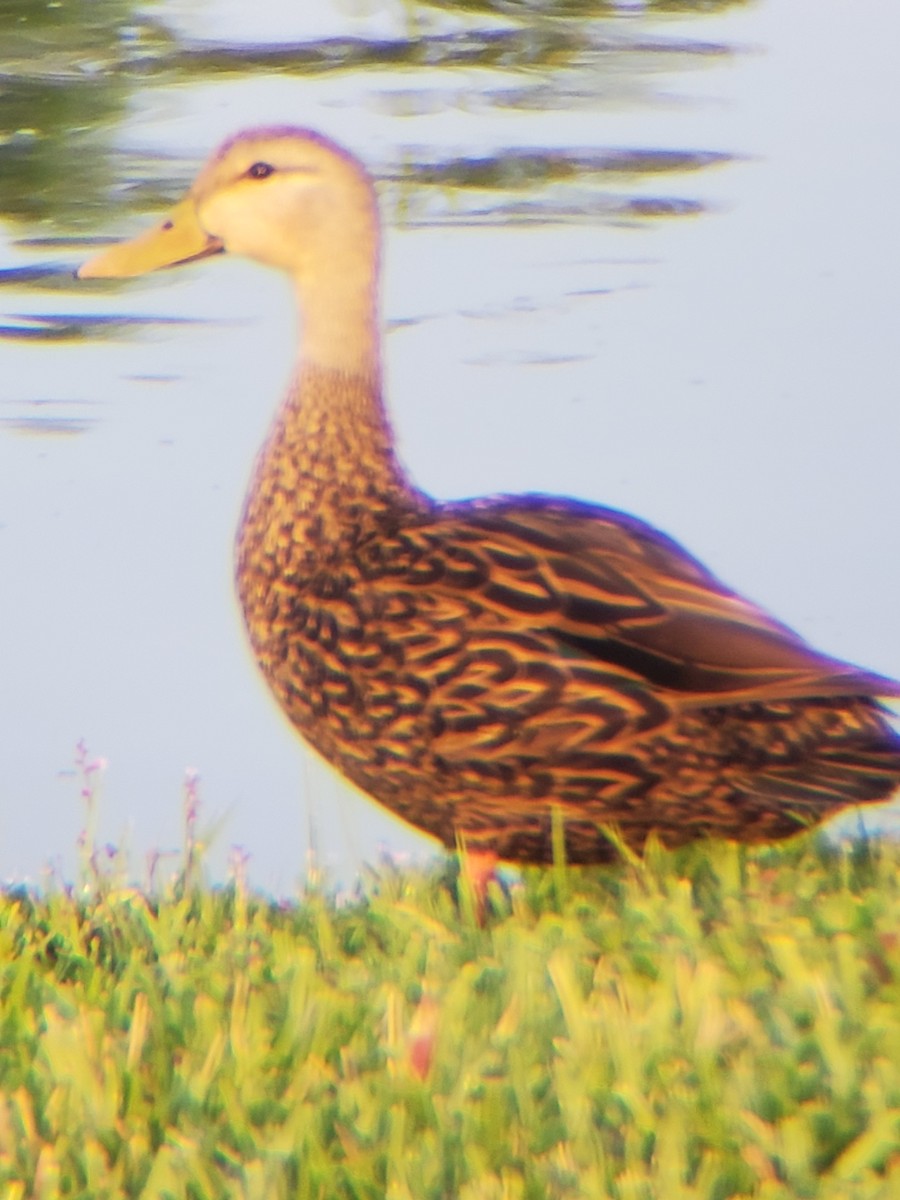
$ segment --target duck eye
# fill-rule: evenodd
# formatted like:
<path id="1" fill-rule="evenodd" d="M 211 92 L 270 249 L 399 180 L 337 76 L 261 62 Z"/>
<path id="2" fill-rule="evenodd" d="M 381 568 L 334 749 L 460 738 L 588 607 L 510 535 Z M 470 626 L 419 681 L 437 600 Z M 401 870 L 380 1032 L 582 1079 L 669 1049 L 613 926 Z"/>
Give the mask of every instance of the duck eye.
<path id="1" fill-rule="evenodd" d="M 275 169 L 272 165 L 262 161 L 258 161 L 251 166 L 247 172 L 248 176 L 255 179 L 262 179 L 271 175 Z"/>

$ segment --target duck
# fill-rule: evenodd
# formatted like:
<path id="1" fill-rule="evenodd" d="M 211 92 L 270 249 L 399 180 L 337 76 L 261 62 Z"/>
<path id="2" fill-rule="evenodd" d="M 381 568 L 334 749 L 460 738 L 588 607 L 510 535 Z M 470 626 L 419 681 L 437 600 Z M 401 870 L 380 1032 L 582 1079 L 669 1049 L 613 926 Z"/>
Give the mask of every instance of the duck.
<path id="1" fill-rule="evenodd" d="M 789 628 L 727 587 L 679 544 L 635 516 L 580 500 L 532 493 L 440 502 L 415 487 L 397 455 L 383 391 L 379 215 L 374 180 L 358 158 L 319 132 L 290 125 L 246 130 L 224 142 L 205 163 L 185 198 L 148 232 L 103 249 L 77 270 L 80 278 L 129 278 L 228 252 L 285 272 L 293 284 L 300 320 L 298 363 L 257 460 L 236 538 L 236 584 L 253 653 L 277 703 L 306 742 L 369 797 L 449 849 L 518 864 L 610 863 L 627 850 L 640 855 L 652 835 L 670 849 L 702 837 L 756 843 L 792 836 L 847 806 L 886 801 L 900 785 L 900 739 L 883 701 L 900 696 L 900 683 L 819 652 Z"/>

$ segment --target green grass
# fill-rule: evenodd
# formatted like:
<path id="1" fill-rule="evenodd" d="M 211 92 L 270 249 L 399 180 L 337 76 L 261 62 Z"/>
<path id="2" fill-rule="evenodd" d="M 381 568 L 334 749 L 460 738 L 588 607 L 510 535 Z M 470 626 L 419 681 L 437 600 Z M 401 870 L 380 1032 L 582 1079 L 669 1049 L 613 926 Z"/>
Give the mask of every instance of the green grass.
<path id="1" fill-rule="evenodd" d="M 613 871 L 533 870 L 506 893 L 495 887 L 485 927 L 459 902 L 449 867 L 430 873 L 380 869 L 360 899 L 344 905 L 315 890 L 293 904 L 275 904 L 236 885 L 222 891 L 183 885 L 155 898 L 96 879 L 85 894 L 12 892 L 0 897 L 0 1194 L 5 1198 L 363 1198 L 476 1200 L 758 1198 L 762 1200 L 892 1200 L 900 1189 L 900 846 L 882 841 L 838 848 L 814 836 L 786 846 L 752 851 L 716 843 L 669 855 L 652 846 L 645 860 Z"/>

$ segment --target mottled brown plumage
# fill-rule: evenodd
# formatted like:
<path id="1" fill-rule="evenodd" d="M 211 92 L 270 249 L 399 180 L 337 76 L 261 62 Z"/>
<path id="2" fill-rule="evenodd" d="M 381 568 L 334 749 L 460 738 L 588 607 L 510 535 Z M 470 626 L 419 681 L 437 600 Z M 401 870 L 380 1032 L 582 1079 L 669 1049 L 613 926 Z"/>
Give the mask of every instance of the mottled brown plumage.
<path id="1" fill-rule="evenodd" d="M 569 861 L 602 862 L 614 856 L 603 827 L 615 826 L 637 851 L 653 829 L 670 847 L 705 834 L 755 841 L 786 836 L 847 805 L 886 799 L 900 783 L 900 742 L 876 697 L 900 695 L 900 685 L 812 651 L 799 637 L 726 588 L 676 544 L 631 516 L 569 500 L 527 495 L 440 505 L 413 489 L 396 459 L 381 394 L 377 297 L 378 237 L 374 191 L 362 166 L 330 142 L 300 129 L 273 129 L 239 135 L 216 154 L 178 210 L 177 249 L 165 249 L 172 224 L 88 263 L 85 274 L 128 274 L 228 248 L 281 267 L 293 276 L 302 315 L 301 366 L 257 464 L 238 538 L 238 587 L 254 652 L 277 701 L 304 737 L 348 778 L 401 817 L 452 847 L 461 835 L 472 848 L 527 863 L 552 860 L 552 811 L 562 815 Z"/>

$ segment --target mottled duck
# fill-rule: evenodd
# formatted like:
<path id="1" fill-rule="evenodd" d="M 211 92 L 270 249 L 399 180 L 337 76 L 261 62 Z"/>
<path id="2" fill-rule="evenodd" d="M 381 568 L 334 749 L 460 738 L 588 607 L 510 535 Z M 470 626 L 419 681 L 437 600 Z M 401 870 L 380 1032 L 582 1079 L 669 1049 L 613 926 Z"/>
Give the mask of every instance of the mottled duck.
<path id="1" fill-rule="evenodd" d="M 300 363 L 257 463 L 237 539 L 237 583 L 252 646 L 270 688 L 295 727 L 325 759 L 388 809 L 452 848 L 462 839 L 473 851 L 520 862 L 547 863 L 552 857 L 555 810 L 570 863 L 606 862 L 615 856 L 609 828 L 638 852 L 653 829 L 668 847 L 705 835 L 750 841 L 782 838 L 848 805 L 886 799 L 900 783 L 900 741 L 877 698 L 900 695 L 900 685 L 814 651 L 799 636 L 726 587 L 672 540 L 632 516 L 574 500 L 532 494 L 438 503 L 415 489 L 398 461 L 382 397 L 379 302 L 379 223 L 373 182 L 358 160 L 319 134 L 290 126 L 247 131 L 226 142 L 208 161 L 188 194 L 154 230 L 104 251 L 81 268 L 81 277 L 126 277 L 228 251 L 282 269 L 293 279 L 301 314 Z"/>

